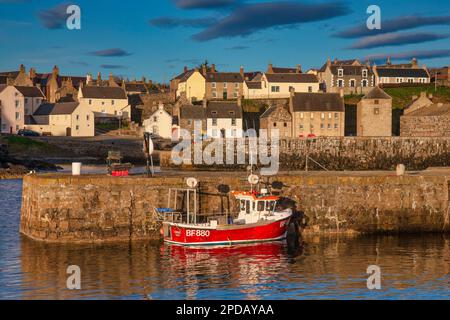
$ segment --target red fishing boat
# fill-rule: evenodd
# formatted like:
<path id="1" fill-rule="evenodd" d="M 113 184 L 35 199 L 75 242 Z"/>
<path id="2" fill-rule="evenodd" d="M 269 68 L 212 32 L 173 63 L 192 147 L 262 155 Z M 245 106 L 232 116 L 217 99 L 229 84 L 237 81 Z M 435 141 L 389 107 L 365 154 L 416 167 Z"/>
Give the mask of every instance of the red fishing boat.
<path id="1" fill-rule="evenodd" d="M 269 194 L 266 188 L 256 192 L 252 187 L 252 191 L 232 191 L 233 196 L 239 201 L 239 212 L 232 214 L 207 214 L 199 215 L 197 211 L 197 200 L 198 192 L 196 188 L 183 189 L 179 188 L 169 190 L 169 205 L 171 201 L 171 197 L 174 202 L 173 208 L 156 208 L 157 214 L 162 218 L 163 226 L 161 232 L 166 242 L 175 244 L 196 246 L 207 245 L 228 245 L 245 243 L 274 241 L 286 238 L 288 228 L 293 210 L 280 208 L 277 204 L 279 197 Z M 180 197 L 186 201 L 185 210 L 177 210 L 177 201 Z M 255 175 L 249 177 L 249 181 L 255 182 Z M 195 179 L 187 183 L 191 185 L 196 185 Z"/>

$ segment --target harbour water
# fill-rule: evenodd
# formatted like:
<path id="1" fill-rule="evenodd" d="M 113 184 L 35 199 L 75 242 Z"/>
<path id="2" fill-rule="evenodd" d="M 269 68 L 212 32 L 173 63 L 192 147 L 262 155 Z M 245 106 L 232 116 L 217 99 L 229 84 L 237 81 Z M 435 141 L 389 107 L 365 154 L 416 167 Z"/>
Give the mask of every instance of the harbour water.
<path id="1" fill-rule="evenodd" d="M 321 299 L 450 299 L 450 235 L 360 236 L 345 237 L 337 236 L 305 238 L 300 246 L 282 243 L 207 249 L 193 249 L 167 245 L 157 242 L 139 242 L 131 244 L 79 245 L 52 245 L 30 240 L 19 234 L 21 195 L 21 180 L 0 180 L 0 299 Z M 78 265 L 81 271 L 81 290 L 68 290 L 66 283 L 68 275 L 66 271 L 69 265 Z M 381 268 L 381 290 L 371 290 L 367 289 L 367 267 L 374 264 Z"/>

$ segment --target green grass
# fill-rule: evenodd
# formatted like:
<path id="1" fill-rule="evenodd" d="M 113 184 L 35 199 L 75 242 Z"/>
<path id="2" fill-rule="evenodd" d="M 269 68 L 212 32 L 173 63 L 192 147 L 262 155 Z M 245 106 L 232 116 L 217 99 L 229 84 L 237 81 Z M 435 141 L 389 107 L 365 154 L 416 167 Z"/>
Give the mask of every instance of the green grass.
<path id="1" fill-rule="evenodd" d="M 39 152 L 46 153 L 60 150 L 55 146 L 51 145 L 45 142 L 39 141 L 25 137 L 17 136 L 7 136 L 0 138 L 0 142 L 6 144 L 10 152 L 15 154 L 20 153 L 34 153 Z"/>

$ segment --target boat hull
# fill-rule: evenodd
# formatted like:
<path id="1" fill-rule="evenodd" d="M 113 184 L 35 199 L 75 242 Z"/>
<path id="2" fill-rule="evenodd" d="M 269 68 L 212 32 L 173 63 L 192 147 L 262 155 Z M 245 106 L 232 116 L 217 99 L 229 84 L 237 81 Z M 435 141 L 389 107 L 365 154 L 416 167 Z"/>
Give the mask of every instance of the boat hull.
<path id="1" fill-rule="evenodd" d="M 182 245 L 228 245 L 244 243 L 264 242 L 281 240 L 286 238 L 290 217 L 278 220 L 251 225 L 242 225 L 225 228 L 203 228 L 195 226 L 191 226 L 168 223 L 168 227 L 170 231 L 168 235 L 164 237 L 164 241 L 171 243 Z"/>

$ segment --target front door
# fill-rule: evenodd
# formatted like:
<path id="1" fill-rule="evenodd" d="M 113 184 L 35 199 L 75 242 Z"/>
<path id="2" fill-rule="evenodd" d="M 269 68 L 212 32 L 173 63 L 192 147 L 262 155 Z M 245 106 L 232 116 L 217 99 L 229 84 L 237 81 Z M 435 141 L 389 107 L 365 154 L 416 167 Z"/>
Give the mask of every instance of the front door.
<path id="1" fill-rule="evenodd" d="M 223 100 L 227 100 L 227 92 L 225 92 L 227 91 L 223 92 Z"/>
<path id="2" fill-rule="evenodd" d="M 71 136 L 71 129 L 72 128 L 68 127 L 66 129 L 66 136 Z"/>

